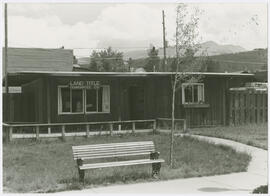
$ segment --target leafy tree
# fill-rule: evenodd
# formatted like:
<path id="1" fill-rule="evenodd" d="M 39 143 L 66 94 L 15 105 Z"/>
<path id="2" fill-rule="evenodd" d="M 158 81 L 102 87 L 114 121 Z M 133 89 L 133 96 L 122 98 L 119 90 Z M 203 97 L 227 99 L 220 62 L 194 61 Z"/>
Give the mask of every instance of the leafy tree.
<path id="1" fill-rule="evenodd" d="M 148 72 L 152 72 L 158 70 L 160 62 L 160 58 L 158 56 L 158 51 L 153 45 L 153 48 L 152 46 L 148 52 L 148 56 L 146 66 L 145 64 L 144 69 Z"/>
<path id="2" fill-rule="evenodd" d="M 96 72 L 99 71 L 98 66 L 97 60 L 91 59 L 90 64 L 89 70 L 92 71 Z"/>
<path id="3" fill-rule="evenodd" d="M 187 4 L 178 4 L 176 11 L 176 35 L 175 33 L 176 57 L 174 61 L 173 61 L 175 69 L 171 77 L 172 91 L 172 111 L 171 115 L 172 119 L 171 135 L 170 150 L 170 163 L 171 169 L 173 166 L 173 156 L 174 136 L 175 124 L 174 126 L 175 116 L 175 95 L 176 91 L 180 89 L 182 82 L 188 83 L 189 82 L 197 82 L 202 79 L 202 75 L 198 74 L 198 75 L 189 74 L 186 72 L 194 72 L 202 64 L 203 58 L 199 57 L 195 57 L 195 55 L 199 50 L 200 46 L 198 38 L 199 34 L 198 33 L 198 24 L 199 20 L 200 10 L 196 9 L 192 11 L 188 9 Z"/>
<path id="4" fill-rule="evenodd" d="M 113 48 L 109 47 L 107 49 L 99 51 L 93 51 L 90 57 L 91 59 L 89 69 L 92 71 L 103 71 L 107 72 L 120 71 L 125 71 L 123 57 L 123 53 L 112 49 Z"/>

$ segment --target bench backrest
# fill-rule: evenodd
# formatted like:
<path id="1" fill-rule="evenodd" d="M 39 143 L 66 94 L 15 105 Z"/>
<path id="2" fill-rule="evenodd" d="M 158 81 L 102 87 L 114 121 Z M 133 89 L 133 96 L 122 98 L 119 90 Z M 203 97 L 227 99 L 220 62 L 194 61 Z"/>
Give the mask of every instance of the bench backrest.
<path id="1" fill-rule="evenodd" d="M 92 145 L 72 146 L 74 160 L 81 159 L 92 159 L 105 158 L 114 157 L 133 156 L 146 155 L 156 151 L 153 142 L 151 141 L 143 141 L 141 142 L 132 142 L 116 143 L 102 144 Z"/>

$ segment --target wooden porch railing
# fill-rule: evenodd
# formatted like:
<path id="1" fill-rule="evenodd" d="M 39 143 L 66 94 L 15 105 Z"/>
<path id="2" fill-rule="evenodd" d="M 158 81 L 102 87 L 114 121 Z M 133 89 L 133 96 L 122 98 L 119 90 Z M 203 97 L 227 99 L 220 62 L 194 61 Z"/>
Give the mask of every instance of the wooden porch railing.
<path id="1" fill-rule="evenodd" d="M 157 123 L 160 121 L 167 121 L 171 119 L 165 118 L 156 118 L 158 119 L 140 120 L 115 121 L 93 122 L 89 122 L 67 123 L 27 123 L 23 124 L 13 123 L 15 124 L 7 123 L 3 123 L 3 134 L 6 138 L 6 141 L 11 141 L 15 138 L 34 138 L 38 140 L 43 137 L 61 137 L 64 141 L 66 136 L 84 136 L 88 137 L 91 135 L 104 134 L 108 134 L 112 135 L 115 133 L 119 133 L 127 130 L 122 130 L 120 125 L 118 131 L 114 129 L 113 125 L 131 124 L 131 132 L 133 133 L 143 131 L 141 132 L 148 131 L 153 131 L 154 134 L 159 128 Z M 24 128 L 26 127 L 30 127 L 34 129 L 36 133 L 25 133 L 19 134 L 14 133 L 14 128 Z M 66 132 L 66 126 L 85 126 L 85 131 L 75 132 Z M 48 133 L 40 133 L 40 129 L 43 127 L 48 127 L 48 130 L 54 127 L 61 127 L 60 133 L 52 133 L 49 130 Z M 94 125 L 106 125 L 110 128 L 105 131 L 92 131 L 90 127 Z M 136 129 L 136 123 L 150 123 L 152 124 L 151 128 L 147 129 Z M 176 119 L 176 121 L 183 121 L 183 130 L 186 130 L 186 119 Z"/>
<path id="2" fill-rule="evenodd" d="M 186 119 L 175 119 L 175 123 L 181 122 L 183 126 L 182 130 L 184 131 L 182 132 L 186 132 L 187 128 Z M 166 121 L 170 123 L 168 124 L 171 124 L 171 120 L 173 119 L 170 118 L 158 118 L 156 119 L 157 123 L 157 127 L 159 127 L 160 129 L 159 122 L 163 121 L 164 122 L 165 121 L 166 123 Z"/>
<path id="3" fill-rule="evenodd" d="M 100 131 L 99 134 L 108 134 L 113 135 L 113 133 L 117 133 L 117 131 L 113 129 L 113 124 L 119 125 L 127 123 L 131 123 L 132 127 L 131 132 L 135 134 L 136 128 L 136 123 L 148 123 L 146 122 L 152 123 L 152 129 L 147 129 L 149 132 L 149 130 L 153 130 L 153 132 L 156 132 L 156 121 L 155 119 L 151 119 L 149 120 L 138 120 L 116 121 L 94 122 L 90 122 L 68 123 L 58 123 L 40 124 L 36 123 L 22 124 L 11 124 L 3 123 L 3 129 L 5 132 L 6 137 L 7 141 L 12 141 L 12 139 L 17 138 L 36 138 L 37 140 L 41 137 L 62 137 L 63 140 L 67 136 L 84 136 L 88 137 L 92 134 L 92 135 L 96 133 L 97 132 L 93 133 L 91 131 L 91 125 L 108 125 L 110 130 L 106 131 Z M 13 132 L 14 128 L 22 128 L 25 127 L 31 127 L 35 129 L 35 133 L 33 134 L 14 134 Z M 61 127 L 61 133 L 53 133 L 49 132 L 46 134 L 41 134 L 40 132 L 40 128 L 42 127 L 48 127 L 48 129 L 54 127 Z M 75 125 L 81 126 L 85 126 L 85 131 L 83 132 L 77 132 L 67 133 L 66 130 L 66 126 L 77 126 Z M 121 131 L 121 126 L 119 126 L 118 132 Z"/>

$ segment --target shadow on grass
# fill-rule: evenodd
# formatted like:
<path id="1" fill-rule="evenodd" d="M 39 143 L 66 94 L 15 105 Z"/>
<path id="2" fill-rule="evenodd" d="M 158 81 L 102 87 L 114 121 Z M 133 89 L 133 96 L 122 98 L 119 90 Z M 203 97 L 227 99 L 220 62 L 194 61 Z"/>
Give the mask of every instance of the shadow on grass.
<path id="1" fill-rule="evenodd" d="M 85 179 L 84 183 L 79 182 L 79 180 L 78 176 L 70 178 L 63 179 L 59 181 L 59 184 L 64 184 L 65 188 L 60 189 L 56 190 L 50 190 L 45 192 L 52 192 L 68 190 L 80 190 L 86 187 L 89 187 L 107 186 L 111 184 L 126 184 L 139 182 L 150 181 L 154 181 L 158 179 L 153 178 L 149 172 L 139 172 L 137 171 L 127 173 L 129 174 L 122 175 L 124 174 L 118 171 L 120 170 L 102 169 L 98 169 L 95 171 L 86 171 Z M 98 172 L 102 173 L 99 175 L 96 173 Z"/>

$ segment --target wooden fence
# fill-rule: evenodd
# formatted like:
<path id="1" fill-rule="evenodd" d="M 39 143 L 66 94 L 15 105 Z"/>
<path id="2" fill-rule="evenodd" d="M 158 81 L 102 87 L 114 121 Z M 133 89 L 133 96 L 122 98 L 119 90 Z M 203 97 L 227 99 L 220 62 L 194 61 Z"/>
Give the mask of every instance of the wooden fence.
<path id="1" fill-rule="evenodd" d="M 129 133 L 142 132 L 146 132 L 153 131 L 154 134 L 158 130 L 157 123 L 158 120 L 154 119 L 148 120 L 139 120 L 117 121 L 95 122 L 66 123 L 61 123 L 39 124 L 33 123 L 25 124 L 21 124 L 15 123 L 11 124 L 3 123 L 3 136 L 5 141 L 11 141 L 18 138 L 34 138 L 38 140 L 41 138 L 55 137 L 59 137 L 65 140 L 65 137 L 72 136 L 84 136 L 88 137 L 92 135 L 104 135 L 108 134 L 111 135 L 120 133 L 124 133 L 131 132 Z M 148 123 L 148 127 L 141 129 L 135 128 L 137 124 Z M 120 128 L 125 124 L 129 124 L 130 130 Z M 93 126 L 105 126 L 103 130 L 100 128 L 98 132 Z M 73 127 L 71 132 L 68 132 L 67 129 L 68 126 Z M 20 132 L 14 133 L 15 128 L 17 130 L 23 130 Z M 52 129 L 57 127 L 56 132 L 52 132 Z M 75 131 L 73 130 L 80 127 L 80 130 Z M 184 122 L 184 129 L 186 128 L 185 121 Z M 48 130 L 45 132 L 44 134 L 44 130 Z M 115 129 L 116 125 L 118 127 Z M 142 127 L 141 125 L 137 127 Z"/>
<path id="2" fill-rule="evenodd" d="M 230 99 L 229 108 L 229 124 L 232 125 L 238 125 L 252 123 L 263 123 L 267 122 L 267 90 L 256 90 L 252 89 L 254 90 L 230 90 L 229 95 L 229 101 Z"/>
<path id="3" fill-rule="evenodd" d="M 156 121 L 157 129 L 162 130 L 167 130 L 171 129 L 172 121 L 171 123 L 172 119 L 168 118 L 157 118 Z M 181 131 L 181 130 L 186 133 L 187 129 L 186 119 L 175 119 L 175 130 L 177 131 Z"/>

